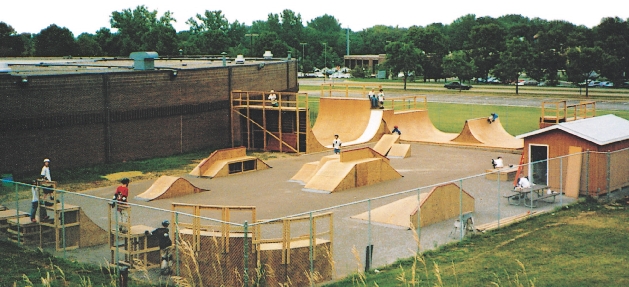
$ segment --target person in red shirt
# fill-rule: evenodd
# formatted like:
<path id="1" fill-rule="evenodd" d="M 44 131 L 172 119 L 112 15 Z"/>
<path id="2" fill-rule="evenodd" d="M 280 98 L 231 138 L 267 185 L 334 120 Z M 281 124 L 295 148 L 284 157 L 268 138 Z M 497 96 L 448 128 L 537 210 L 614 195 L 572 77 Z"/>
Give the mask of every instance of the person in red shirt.
<path id="1" fill-rule="evenodd" d="M 128 213 L 126 209 L 127 207 L 125 203 L 127 202 L 129 194 L 128 186 L 130 181 L 127 177 L 120 180 L 121 185 L 117 187 L 116 191 L 113 197 L 114 202 L 111 203 L 112 208 L 117 204 L 117 210 L 120 214 L 119 222 L 128 222 Z M 126 228 L 121 227 L 119 228 L 122 233 L 126 232 Z"/>
<path id="2" fill-rule="evenodd" d="M 127 178 L 123 178 L 121 181 L 121 185 L 117 187 L 116 192 L 113 199 L 119 202 L 127 202 L 129 191 L 128 187 L 130 180 Z"/>

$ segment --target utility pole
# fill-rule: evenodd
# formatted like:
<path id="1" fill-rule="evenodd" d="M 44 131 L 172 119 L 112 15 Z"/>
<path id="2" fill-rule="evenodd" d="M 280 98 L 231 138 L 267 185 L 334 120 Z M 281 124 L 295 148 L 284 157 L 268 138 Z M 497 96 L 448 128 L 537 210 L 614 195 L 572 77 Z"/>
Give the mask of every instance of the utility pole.
<path id="1" fill-rule="evenodd" d="M 307 43 L 301 42 L 300 45 L 302 45 L 302 73 L 304 72 L 303 63 L 303 62 L 305 58 L 305 45 L 307 45 Z"/>

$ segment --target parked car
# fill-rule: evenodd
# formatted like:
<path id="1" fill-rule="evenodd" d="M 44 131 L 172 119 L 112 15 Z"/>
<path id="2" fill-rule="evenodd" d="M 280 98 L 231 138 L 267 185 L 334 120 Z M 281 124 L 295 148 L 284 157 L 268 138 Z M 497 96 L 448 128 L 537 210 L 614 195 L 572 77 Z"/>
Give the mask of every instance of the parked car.
<path id="1" fill-rule="evenodd" d="M 245 63 L 245 59 L 243 55 L 237 55 L 237 57 L 235 59 L 235 64 L 243 64 Z"/>
<path id="2" fill-rule="evenodd" d="M 592 81 L 588 83 L 588 87 L 600 87 L 600 81 Z"/>
<path id="3" fill-rule="evenodd" d="M 468 90 L 472 88 L 472 87 L 473 86 L 469 85 L 462 84 L 458 82 L 451 82 L 444 85 L 444 87 L 448 89 L 457 89 Z"/>
<path id="4" fill-rule="evenodd" d="M 604 82 L 600 82 L 600 87 L 612 87 L 614 86 L 613 82 L 602 81 Z"/>

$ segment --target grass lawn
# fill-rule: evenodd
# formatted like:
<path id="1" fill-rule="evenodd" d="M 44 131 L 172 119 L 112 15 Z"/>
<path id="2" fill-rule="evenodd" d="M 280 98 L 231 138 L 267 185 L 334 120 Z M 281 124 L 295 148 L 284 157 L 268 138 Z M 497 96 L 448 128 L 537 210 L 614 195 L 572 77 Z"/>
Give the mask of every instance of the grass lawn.
<path id="1" fill-rule="evenodd" d="M 404 259 L 385 267 L 377 267 L 379 272 L 357 273 L 327 286 L 526 286 L 629 286 L 629 271 L 626 267 L 629 262 L 629 227 L 626 223 L 629 219 L 629 198 L 623 198 L 622 204 L 602 205 L 584 202 L 547 214 L 541 215 L 492 233 L 474 236 L 461 243 L 452 244 L 419 256 L 409 255 L 409 259 Z"/>

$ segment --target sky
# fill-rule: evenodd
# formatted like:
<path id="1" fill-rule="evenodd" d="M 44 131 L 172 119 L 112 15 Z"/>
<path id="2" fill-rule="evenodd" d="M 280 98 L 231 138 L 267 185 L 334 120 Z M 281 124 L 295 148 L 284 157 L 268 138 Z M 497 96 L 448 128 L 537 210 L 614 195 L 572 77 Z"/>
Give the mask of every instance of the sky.
<path id="1" fill-rule="evenodd" d="M 371 1 L 329 0 L 318 1 L 282 0 L 270 0 L 210 1 L 136 0 L 74 1 L 67 0 L 49 1 L 38 0 L 22 1 L 0 0 L 0 22 L 4 22 L 11 26 L 19 33 L 37 33 L 52 24 L 69 29 L 76 36 L 85 32 L 93 34 L 102 27 L 110 28 L 109 20 L 112 12 L 135 8 L 140 5 L 145 5 L 150 11 L 157 10 L 159 16 L 170 10 L 177 22 L 172 24 L 177 31 L 188 30 L 186 20 L 207 10 L 212 11 L 221 10 L 230 23 L 236 21 L 248 25 L 257 20 L 266 20 L 269 13 L 280 14 L 285 8 L 301 15 L 304 24 L 320 16 L 327 14 L 335 17 L 343 27 L 358 31 L 378 25 L 395 26 L 406 28 L 416 25 L 423 26 L 433 23 L 449 24 L 456 19 L 467 14 L 474 14 L 478 17 L 490 16 L 495 18 L 510 14 L 519 14 L 532 19 L 536 17 L 547 20 L 564 20 L 577 25 L 584 25 L 591 28 L 599 24 L 603 17 L 619 17 L 626 21 L 629 17 L 629 0 L 601 0 L 597 1 L 571 0 L 538 0 L 518 1 L 480 0 L 475 1 L 463 0 L 436 1 L 416 0 Z"/>

